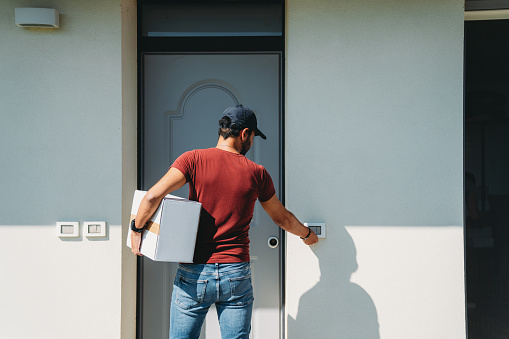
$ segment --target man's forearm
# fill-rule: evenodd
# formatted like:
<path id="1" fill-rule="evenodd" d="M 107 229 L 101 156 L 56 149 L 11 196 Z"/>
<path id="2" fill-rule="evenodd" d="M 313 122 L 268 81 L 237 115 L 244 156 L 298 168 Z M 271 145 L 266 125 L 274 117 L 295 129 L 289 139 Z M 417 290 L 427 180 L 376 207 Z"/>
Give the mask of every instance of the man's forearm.
<path id="1" fill-rule="evenodd" d="M 282 205 L 278 198 L 275 195 L 270 199 L 261 203 L 262 206 L 276 224 L 284 230 L 295 235 L 299 236 L 303 240 L 305 244 L 310 245 L 317 243 L 318 241 L 316 234 L 307 227 L 302 224 L 295 216 Z"/>
<path id="2" fill-rule="evenodd" d="M 162 199 L 152 196 L 149 191 L 145 196 L 140 204 L 136 218 L 135 223 L 135 227 L 139 229 L 144 227 L 148 221 L 157 209 Z M 140 251 L 142 238 L 141 233 L 131 231 L 131 244 L 132 252 L 136 255 L 141 255 Z"/>
<path id="3" fill-rule="evenodd" d="M 281 221 L 279 225 L 281 228 L 288 232 L 303 238 L 307 236 L 309 231 L 307 227 L 302 224 L 291 212 L 287 210 L 287 212 L 285 216 Z"/>
<path id="4" fill-rule="evenodd" d="M 186 182 L 185 176 L 177 169 L 172 167 L 147 193 L 140 204 L 135 222 L 136 228 L 140 228 L 144 226 L 149 219 L 150 219 L 157 209 L 165 195 L 183 186 Z"/>
<path id="5" fill-rule="evenodd" d="M 168 171 L 147 193 L 140 204 L 135 221 L 135 227 L 139 229 L 144 227 L 149 220 L 156 211 L 165 195 L 181 187 L 186 183 L 186 179 L 183 173 L 173 167 L 171 167 Z M 131 242 L 132 252 L 136 255 L 141 255 L 140 250 L 142 238 L 141 234 L 133 231 L 131 233 Z"/>
<path id="6" fill-rule="evenodd" d="M 135 224 L 136 228 L 141 228 L 145 226 L 155 212 L 159 206 L 161 202 L 162 198 L 155 197 L 151 195 L 149 191 L 145 196 L 140 204 L 136 218 Z"/>

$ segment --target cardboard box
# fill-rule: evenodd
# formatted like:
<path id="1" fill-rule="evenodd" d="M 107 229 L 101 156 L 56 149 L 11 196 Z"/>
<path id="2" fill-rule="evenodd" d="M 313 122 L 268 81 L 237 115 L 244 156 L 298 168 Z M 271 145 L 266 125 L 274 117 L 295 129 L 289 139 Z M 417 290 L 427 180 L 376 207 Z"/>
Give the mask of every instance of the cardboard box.
<path id="1" fill-rule="evenodd" d="M 143 231 L 141 248 L 140 251 L 143 255 L 155 261 L 164 261 L 173 262 L 192 263 L 193 259 L 199 220 L 201 209 L 201 203 L 185 199 L 175 196 L 167 195 L 162 201 L 159 207 L 151 218 L 145 231 Z M 141 201 L 147 192 L 137 190 L 134 195 L 130 221 L 136 217 Z M 128 231 L 127 246 L 131 248 L 131 231 Z"/>

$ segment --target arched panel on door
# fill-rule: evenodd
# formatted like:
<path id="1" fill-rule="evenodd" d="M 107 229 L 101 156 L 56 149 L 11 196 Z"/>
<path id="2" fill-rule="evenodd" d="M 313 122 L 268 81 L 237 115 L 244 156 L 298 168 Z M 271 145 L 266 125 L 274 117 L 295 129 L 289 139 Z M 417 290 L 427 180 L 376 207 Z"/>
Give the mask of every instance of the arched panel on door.
<path id="1" fill-rule="evenodd" d="M 167 163 L 170 163 L 175 160 L 177 156 L 184 152 L 181 150 L 175 150 L 171 141 L 172 137 L 179 138 L 187 138 L 198 131 L 213 135 L 217 140 L 217 130 L 210 127 L 217 125 L 217 121 L 221 111 L 228 106 L 237 105 L 242 102 L 240 95 L 233 86 L 225 82 L 214 79 L 207 79 L 196 83 L 189 87 L 182 95 L 175 110 L 170 110 L 165 112 L 165 140 Z M 214 140 L 207 140 L 206 144 L 200 140 L 194 143 L 192 142 L 187 144 L 189 149 L 207 148 L 213 146 Z M 202 102 L 207 102 L 207 113 L 204 120 L 201 112 L 197 112 L 197 109 L 203 111 Z"/>
<path id="2" fill-rule="evenodd" d="M 193 149 L 200 149 L 213 147 L 217 141 L 218 135 L 217 131 L 218 121 L 221 113 L 226 107 L 236 105 L 242 102 L 241 97 L 237 90 L 231 85 L 223 81 L 215 79 L 205 79 L 194 84 L 185 90 L 180 98 L 176 110 L 165 111 L 164 136 L 164 145 L 165 149 L 166 163 L 171 164 L 180 154 Z M 174 194 L 182 197 L 188 197 L 188 186 L 186 185 L 179 190 L 174 192 Z M 178 142 L 180 140 L 186 140 L 186 143 Z"/>

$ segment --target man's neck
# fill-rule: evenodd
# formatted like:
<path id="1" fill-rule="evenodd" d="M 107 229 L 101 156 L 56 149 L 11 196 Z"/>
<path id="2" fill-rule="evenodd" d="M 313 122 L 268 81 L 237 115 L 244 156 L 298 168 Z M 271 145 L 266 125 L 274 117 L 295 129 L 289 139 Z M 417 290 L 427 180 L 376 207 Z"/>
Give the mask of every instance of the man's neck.
<path id="1" fill-rule="evenodd" d="M 236 138 L 231 138 L 225 139 L 221 136 L 220 136 L 217 144 L 216 147 L 217 148 L 230 152 L 238 154 L 240 154 L 240 150 L 241 146 L 236 144 L 238 144 L 238 143 Z"/>

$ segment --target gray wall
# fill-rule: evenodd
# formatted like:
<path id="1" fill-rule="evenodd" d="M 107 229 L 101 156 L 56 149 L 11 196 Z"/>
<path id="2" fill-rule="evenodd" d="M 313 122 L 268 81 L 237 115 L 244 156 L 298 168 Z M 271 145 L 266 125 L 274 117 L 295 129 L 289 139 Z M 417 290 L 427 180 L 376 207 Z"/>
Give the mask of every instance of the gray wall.
<path id="1" fill-rule="evenodd" d="M 338 338 L 461 338 L 465 336 L 463 274 L 463 197 L 462 193 L 463 163 L 463 2 L 458 0 L 440 1 L 319 1 L 289 0 L 287 4 L 286 155 L 286 187 L 287 207 L 305 221 L 323 221 L 327 223 L 328 238 L 308 250 L 296 237 L 288 236 L 287 274 L 288 338 L 332 337 Z"/>
<path id="2" fill-rule="evenodd" d="M 104 219 L 116 224 L 120 224 L 120 202 L 116 195 L 121 186 L 121 125 L 120 20 L 119 1 L 111 1 L 104 5 L 102 1 L 82 2 L 52 1 L 52 5 L 60 12 L 61 28 L 55 29 L 19 28 L 14 23 L 14 8 L 40 5 L 37 1 L 8 1 L 3 3 L 1 26 L 2 41 L 5 47 L 1 49 L 0 68 L 0 94 L 2 103 L 0 133 L 3 137 L 0 158 L 3 174 L 0 178 L 2 190 L 10 193 L 0 195 L 0 214 L 4 225 L 43 225 L 53 223 L 57 220 L 81 218 Z"/>
<path id="3" fill-rule="evenodd" d="M 131 198 L 136 182 L 136 4 L 132 0 L 94 1 L 76 1 L 54 0 L 48 2 L 7 0 L 2 2 L 0 13 L 0 103 L 0 129 L 1 141 L 0 162 L 2 166 L 0 204 L 0 233 L 5 241 L 0 253 L 5 258 L 0 265 L 0 277 L 2 308 L 0 323 L 3 338 L 121 338 L 134 338 L 135 310 L 135 258 L 126 252 L 125 239 L 126 231 L 122 234 L 122 217 L 129 216 Z M 60 11 L 60 29 L 22 28 L 15 26 L 15 7 L 38 7 L 42 5 Z M 81 223 L 80 237 L 71 239 L 59 239 L 56 234 L 56 221 L 77 221 Z M 94 239 L 83 236 L 83 220 L 107 222 L 107 237 Z"/>

